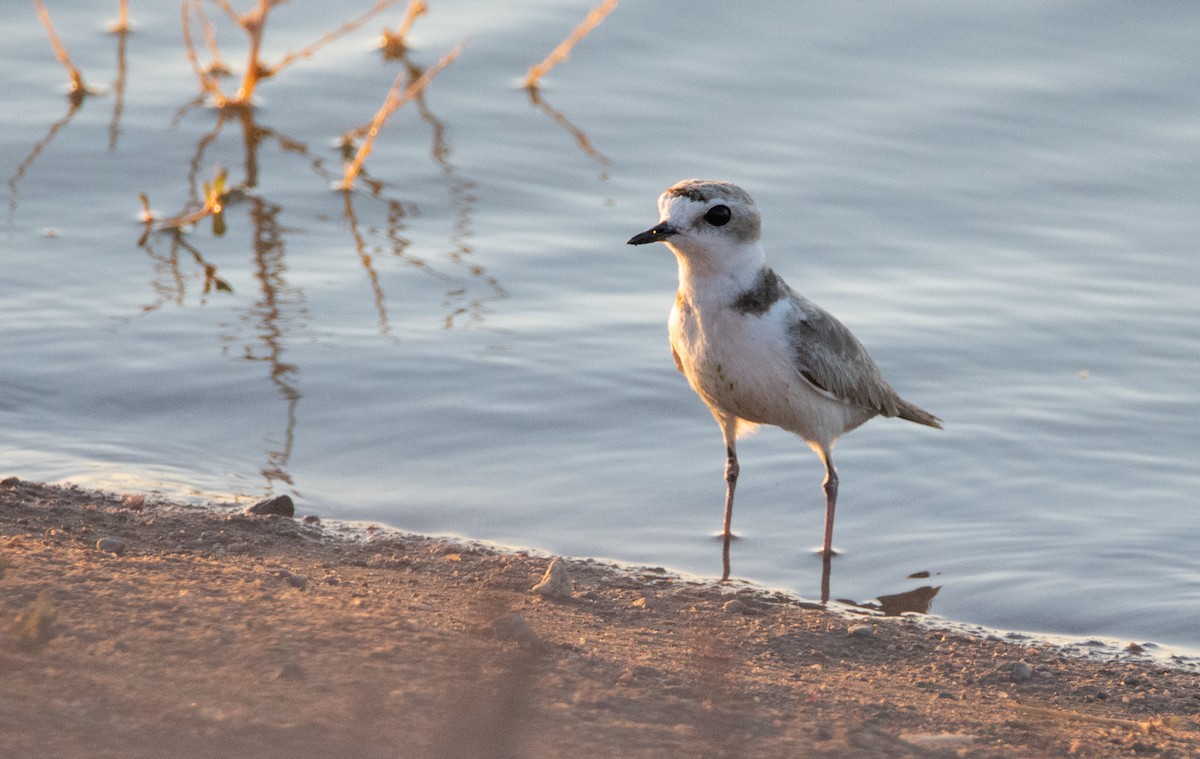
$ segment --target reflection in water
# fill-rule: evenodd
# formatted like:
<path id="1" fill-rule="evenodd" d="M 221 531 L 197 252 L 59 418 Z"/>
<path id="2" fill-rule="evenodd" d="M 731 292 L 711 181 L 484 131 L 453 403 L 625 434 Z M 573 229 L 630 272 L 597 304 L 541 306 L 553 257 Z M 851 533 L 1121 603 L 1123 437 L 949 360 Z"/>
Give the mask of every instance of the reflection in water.
<path id="1" fill-rule="evenodd" d="M 441 170 L 450 192 L 450 205 L 454 212 L 454 220 L 449 241 L 451 246 L 448 256 L 450 261 L 466 268 L 470 276 L 483 282 L 490 291 L 490 295 L 472 299 L 467 297 L 467 288 L 448 291 L 443 303 L 448 310 L 444 325 L 448 329 L 453 327 L 456 317 L 465 316 L 468 323 L 480 325 L 488 312 L 487 303 L 507 297 L 507 293 L 495 278 L 487 273 L 483 266 L 468 260 L 474 250 L 468 242 L 474 234 L 471 222 L 471 213 L 478 198 L 474 193 L 475 183 L 459 176 L 450 159 L 450 147 L 446 137 L 446 126 L 429 110 L 423 90 L 414 98 L 419 114 L 432 128 L 431 157 Z M 412 81 L 421 75 L 421 70 L 406 57 L 402 58 Z"/>
<path id="2" fill-rule="evenodd" d="M 142 307 L 145 313 L 156 310 L 166 303 L 172 303 L 179 306 L 183 305 L 185 290 L 185 279 L 180 270 L 178 253 L 182 249 L 190 253 L 194 261 L 200 266 L 203 273 L 202 294 L 206 296 L 211 292 L 232 292 L 232 287 L 224 280 L 217 275 L 217 267 L 206 261 L 198 249 L 187 241 L 183 233 L 177 229 L 168 229 L 164 234 L 171 240 L 167 254 L 159 254 L 155 248 L 156 238 L 149 229 L 139 242 L 139 246 L 147 252 L 154 264 L 151 286 L 157 296 L 154 302 Z"/>
<path id="3" fill-rule="evenodd" d="M 893 594 L 877 596 L 875 602 L 860 603 L 846 599 L 838 599 L 838 602 L 864 609 L 881 612 L 886 616 L 898 616 L 905 613 L 928 613 L 933 599 L 940 590 L 942 586 L 923 586 L 911 590 Z"/>
<path id="4" fill-rule="evenodd" d="M 722 553 L 722 557 L 723 571 L 721 581 L 728 582 L 731 574 L 730 548 L 732 535 L 728 534 L 722 534 L 722 541 L 723 546 Z"/>
<path id="5" fill-rule="evenodd" d="M 188 252 L 204 273 L 203 294 L 231 290 L 191 238 L 193 225 L 211 215 L 214 235 L 224 234 L 224 216 L 245 206 L 252 236 L 252 252 L 260 296 L 244 318 L 253 325 L 258 340 L 243 347 L 242 358 L 269 366 L 268 377 L 285 403 L 285 425 L 279 440 L 273 443 L 261 472 L 269 489 L 277 482 L 294 485 L 288 469 L 296 433 L 297 406 L 302 394 L 298 387 L 299 368 L 284 359 L 292 322 L 303 309 L 303 292 L 288 284 L 284 228 L 279 224 L 283 209 L 255 192 L 260 180 L 259 148 L 265 141 L 274 140 L 285 154 L 304 158 L 325 187 L 337 180 L 336 174 L 327 170 L 323 158 L 313 156 L 306 145 L 259 124 L 252 108 L 217 108 L 215 126 L 198 140 L 187 170 L 187 200 L 180 214 L 166 219 L 154 219 L 147 209 L 147 234 L 138 242 L 156 264 L 152 284 L 158 299 L 145 310 L 152 310 L 168 302 L 183 304 L 187 277 L 181 271 L 181 250 Z M 411 252 L 411 242 L 404 233 L 408 219 L 416 213 L 416 206 L 387 195 L 388 183 L 363 177 L 368 194 L 344 189 L 342 216 L 371 287 L 382 335 L 391 331 L 386 296 L 375 258 L 384 251 L 442 281 L 462 282 Z M 485 320 L 488 302 L 507 295 L 497 280 L 472 259 L 474 183 L 459 176 L 451 160 L 446 125 L 431 112 L 421 91 L 414 98 L 423 120 L 432 127 L 431 157 L 447 182 L 453 218 L 446 260 L 486 286 L 489 294 L 471 297 L 472 287 L 460 285 L 445 290 L 446 327 L 453 327 L 460 318 L 475 325 Z M 217 142 L 228 123 L 235 121 L 241 126 L 243 181 L 225 188 L 225 171 L 218 169 L 213 183 L 199 181 L 206 171 L 208 150 Z M 369 239 L 376 227 L 360 224 L 355 202 L 364 197 L 383 204 L 386 220 L 383 243 L 373 245 Z M 409 81 L 414 83 L 423 72 L 403 55 Z M 166 253 L 158 253 L 155 244 L 165 236 L 170 242 Z M 179 112 L 179 119 L 201 102 L 194 101 Z"/>
<path id="6" fill-rule="evenodd" d="M 429 109 L 424 88 L 413 87 L 427 72 L 411 61 L 406 51 L 397 56 L 385 50 L 385 56 L 400 59 L 407 75 L 406 86 L 414 89 L 412 98 L 421 117 L 432 129 L 431 158 L 441 171 L 450 195 L 449 203 L 454 215 L 446 259 L 467 272 L 471 281 L 481 282 L 486 288 L 488 294 L 472 297 L 470 286 L 452 287 L 444 292 L 443 307 L 447 310 L 443 325 L 449 330 L 462 316 L 471 325 L 481 325 L 490 311 L 487 304 L 508 296 L 501 284 L 481 265 L 472 260 L 473 248 L 469 241 L 474 235 L 471 218 L 476 199 L 474 182 L 460 176 L 450 159 L 451 150 L 445 124 Z M 369 196 L 386 204 L 386 235 L 392 255 L 428 274 L 445 281 L 458 281 L 454 276 L 441 272 L 433 263 L 409 252 L 410 240 L 399 233 L 405 228 L 404 219 L 417 211 L 414 205 L 386 197 L 387 183 L 368 177 L 360 166 L 356 178 L 370 189 Z M 382 332 L 389 332 L 385 300 L 367 241 L 362 233 L 353 199 L 360 196 L 345 188 L 343 216 L 347 221 L 360 259 L 371 283 Z M 340 146 L 344 160 L 350 160 L 354 155 L 353 138 L 361 135 L 362 129 L 348 131 Z"/>
<path id="7" fill-rule="evenodd" d="M 837 599 L 839 603 L 870 610 L 882 612 L 885 616 L 896 616 L 906 613 L 928 613 L 933 600 L 940 590 L 942 586 L 923 586 L 911 590 L 893 594 L 876 596 L 876 603 L 861 603 L 844 599 Z M 821 604 L 827 604 L 830 598 L 830 592 L 832 556 L 821 552 L 822 570 L 819 595 Z M 731 575 L 731 542 L 737 536 L 722 535 L 722 571 L 721 583 L 729 582 Z M 927 572 L 909 574 L 908 578 L 926 578 L 931 575 Z"/>
<path id="8" fill-rule="evenodd" d="M 822 564 L 822 574 L 820 584 L 820 601 L 823 605 L 828 602 L 830 594 L 830 587 L 831 565 L 832 556 L 821 552 Z M 737 537 L 726 533 L 722 535 L 722 572 L 721 583 L 729 582 L 731 575 L 731 560 L 730 553 L 731 541 Z"/>
<path id="9" fill-rule="evenodd" d="M 36 142 L 28 155 L 18 166 L 8 181 L 8 185 L 10 192 L 10 201 L 9 208 L 10 216 L 15 216 L 18 196 L 18 186 L 21 180 L 40 154 L 53 140 L 59 131 L 72 120 L 81 107 L 89 93 L 81 90 L 75 90 L 68 95 L 69 109 L 65 116 L 52 124 L 46 135 Z"/>
<path id="10" fill-rule="evenodd" d="M 268 461 L 261 471 L 269 485 L 277 480 L 293 485 L 293 479 L 286 469 L 293 449 L 297 405 L 301 395 L 295 384 L 298 367 L 283 360 L 285 329 L 292 315 L 303 311 L 301 292 L 286 282 L 285 248 L 278 219 L 282 207 L 259 198 L 251 198 L 249 216 L 255 232 L 253 243 L 255 275 L 260 285 L 261 296 L 247 317 L 256 327 L 261 346 L 245 346 L 244 359 L 265 362 L 269 368 L 269 376 L 286 405 L 286 425 L 279 449 L 267 451 Z"/>
<path id="11" fill-rule="evenodd" d="M 602 167 L 607 167 L 610 162 L 608 158 L 596 150 L 587 134 L 568 120 L 564 114 L 551 107 L 541 96 L 539 91 L 535 88 L 528 89 L 531 103 L 547 115 L 574 138 L 579 147 L 588 157 L 593 159 Z M 601 181 L 607 181 L 608 177 L 606 169 L 602 168 L 599 177 Z"/>
<path id="12" fill-rule="evenodd" d="M 374 296 L 375 306 L 379 316 L 379 328 L 381 334 L 388 334 L 390 330 L 386 306 L 386 301 L 373 260 L 371 253 L 367 248 L 367 243 L 359 229 L 359 225 L 353 204 L 353 192 L 349 189 L 342 189 L 344 204 L 343 218 L 345 218 L 361 263 L 367 274 Z M 404 240 L 397 234 L 393 235 L 391 226 L 393 215 L 389 211 L 389 238 Z"/>
<path id="13" fill-rule="evenodd" d="M 831 564 L 832 558 L 832 554 L 821 551 L 822 565 L 822 575 L 820 587 L 820 601 L 823 605 L 828 602 L 830 593 Z"/>
<path id="14" fill-rule="evenodd" d="M 114 104 L 112 117 L 109 127 L 109 140 L 108 149 L 115 152 L 120 134 L 120 121 L 124 106 L 124 98 L 127 75 L 127 64 L 126 51 L 129 28 L 127 17 L 127 0 L 122 0 L 121 7 L 121 20 L 109 30 L 117 36 L 117 76 L 113 83 Z"/>
<path id="15" fill-rule="evenodd" d="M 180 215 L 156 222 L 147 214 L 148 224 L 154 225 L 155 233 L 144 235 L 140 244 L 156 264 L 151 284 L 159 298 L 144 310 L 152 310 L 167 302 L 183 304 L 186 278 L 180 270 L 179 250 L 187 250 L 204 274 L 203 294 L 233 290 L 189 239 L 186 230 L 209 214 L 214 217 L 214 236 L 223 234 L 225 209 L 245 206 L 252 234 L 251 249 L 260 296 L 245 316 L 257 335 L 257 342 L 243 346 L 243 359 L 268 365 L 268 377 L 285 403 L 285 423 L 279 440 L 266 452 L 267 460 L 260 470 L 270 490 L 275 482 L 294 484 L 288 466 L 295 440 L 296 410 L 301 394 L 297 386 L 298 366 L 283 360 L 290 322 L 303 311 L 301 292 L 286 281 L 286 250 L 280 218 L 282 207 L 255 194 L 259 171 L 258 150 L 264 139 L 275 139 L 287 153 L 309 156 L 306 146 L 258 125 L 250 110 L 219 110 L 215 128 L 200 139 L 190 161 L 187 178 L 189 199 Z M 203 199 L 197 182 L 207 149 L 218 139 L 231 114 L 235 114 L 242 131 L 244 180 L 237 186 L 226 191 L 222 170 L 212 184 L 204 183 Z M 155 248 L 156 239 L 164 235 L 171 241 L 167 254 L 158 254 Z M 311 161 L 314 170 L 322 169 L 319 161 Z"/>
<path id="16" fill-rule="evenodd" d="M 940 590 L 942 586 L 923 586 L 911 590 L 895 594 L 878 596 L 879 607 L 886 616 L 897 616 L 906 612 L 928 613 L 933 599 Z"/>

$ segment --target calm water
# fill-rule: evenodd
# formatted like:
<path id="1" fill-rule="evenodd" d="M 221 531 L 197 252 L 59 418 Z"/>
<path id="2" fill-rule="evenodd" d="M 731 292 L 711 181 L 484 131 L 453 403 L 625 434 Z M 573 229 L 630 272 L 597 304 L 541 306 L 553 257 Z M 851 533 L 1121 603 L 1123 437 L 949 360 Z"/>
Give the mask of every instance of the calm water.
<path id="1" fill-rule="evenodd" d="M 759 199 L 769 260 L 790 283 L 851 325 L 901 393 L 946 419 L 945 432 L 879 419 L 844 438 L 837 451 L 842 486 L 831 587 L 834 597 L 863 601 L 927 584 L 940 585 L 933 613 L 999 628 L 1165 643 L 1200 651 L 1200 437 L 1200 262 L 1200 6 L 1181 4 L 1012 3 L 758 4 L 750 15 L 717 3 L 623 3 L 546 81 L 535 104 L 517 83 L 587 13 L 589 2 L 437 2 L 416 24 L 410 62 L 426 67 L 468 35 L 467 51 L 386 125 L 366 168 L 384 187 L 346 197 L 330 189 L 341 164 L 334 139 L 371 118 L 401 66 L 372 48 L 378 20 L 263 83 L 253 126 L 187 105 L 198 89 L 182 47 L 178 4 L 134 4 L 135 31 L 121 43 L 90 4 L 50 3 L 61 38 L 89 82 L 108 90 L 70 111 L 65 76 L 31 7 L 9 14 L 0 61 L 0 172 L 9 180 L 0 231 L 0 474 L 204 499 L 291 493 L 303 512 L 707 574 L 719 575 L 723 450 L 716 425 L 673 368 L 664 331 L 675 282 L 674 260 L 663 246 L 631 249 L 623 241 L 656 221 L 655 196 L 675 180 L 696 175 L 738 181 Z M 770 429 L 742 443 L 734 575 L 815 598 L 820 578 L 821 466 L 800 440 Z M 157 233 L 140 245 L 140 191 L 162 215 L 177 214 L 221 165 L 247 192 L 228 207 L 224 237 L 203 223 L 184 238 L 196 253 Z M 281 6 L 268 22 L 267 60 L 302 47 L 370 3 L 345 1 Z M 243 64 L 242 39 L 210 5 L 227 63 Z M 233 290 L 205 292 L 204 261 Z"/>

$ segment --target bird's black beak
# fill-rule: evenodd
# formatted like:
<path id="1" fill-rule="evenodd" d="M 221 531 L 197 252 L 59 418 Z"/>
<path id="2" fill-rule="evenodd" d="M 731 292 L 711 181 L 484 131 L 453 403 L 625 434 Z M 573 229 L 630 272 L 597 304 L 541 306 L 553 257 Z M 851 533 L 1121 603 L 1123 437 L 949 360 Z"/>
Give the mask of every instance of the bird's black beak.
<path id="1" fill-rule="evenodd" d="M 677 233 L 677 230 L 667 222 L 663 221 L 650 229 L 636 235 L 629 239 L 627 244 L 632 245 L 639 245 L 663 241 L 671 237 Z"/>

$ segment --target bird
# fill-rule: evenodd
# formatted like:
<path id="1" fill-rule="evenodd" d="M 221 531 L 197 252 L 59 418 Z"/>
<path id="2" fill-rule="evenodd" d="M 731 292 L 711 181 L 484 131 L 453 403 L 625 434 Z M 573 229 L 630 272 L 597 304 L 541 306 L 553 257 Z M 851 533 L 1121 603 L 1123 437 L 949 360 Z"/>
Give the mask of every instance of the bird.
<path id="1" fill-rule="evenodd" d="M 824 464 L 825 520 L 822 553 L 826 561 L 833 555 L 832 538 L 839 483 L 831 452 L 838 438 L 876 416 L 894 417 L 941 429 L 942 419 L 901 398 L 886 381 L 860 341 L 840 320 L 788 286 L 767 263 L 760 241 L 762 218 L 752 196 L 734 183 L 718 180 L 688 179 L 673 185 L 658 197 L 659 223 L 627 240 L 633 246 L 663 242 L 678 260 L 678 289 L 667 327 L 675 365 L 710 411 L 720 427 L 726 451 L 725 475 L 726 489 L 723 534 L 728 547 L 735 490 L 739 472 L 736 445 L 738 438 L 761 425 L 776 426 L 803 438 Z"/>

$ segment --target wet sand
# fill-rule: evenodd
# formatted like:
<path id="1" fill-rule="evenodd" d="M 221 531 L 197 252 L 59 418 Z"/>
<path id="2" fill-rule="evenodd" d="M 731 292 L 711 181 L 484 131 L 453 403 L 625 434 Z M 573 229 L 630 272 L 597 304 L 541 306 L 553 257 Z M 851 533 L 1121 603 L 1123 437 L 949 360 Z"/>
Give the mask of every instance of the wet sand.
<path id="1" fill-rule="evenodd" d="M 196 508 L 139 495 L 115 495 L 6 479 L 0 485 L 0 757 L 606 757 L 1190 757 L 1200 755 L 1200 678 L 1130 652 L 1095 661 L 1058 648 L 929 628 L 907 617 L 851 617 L 777 594 L 677 578 L 659 569 L 635 569 L 579 560 L 560 561 L 554 580 L 534 591 L 551 562 L 547 557 L 380 530 L 351 535 L 289 517 L 247 516 L 235 507 Z"/>

